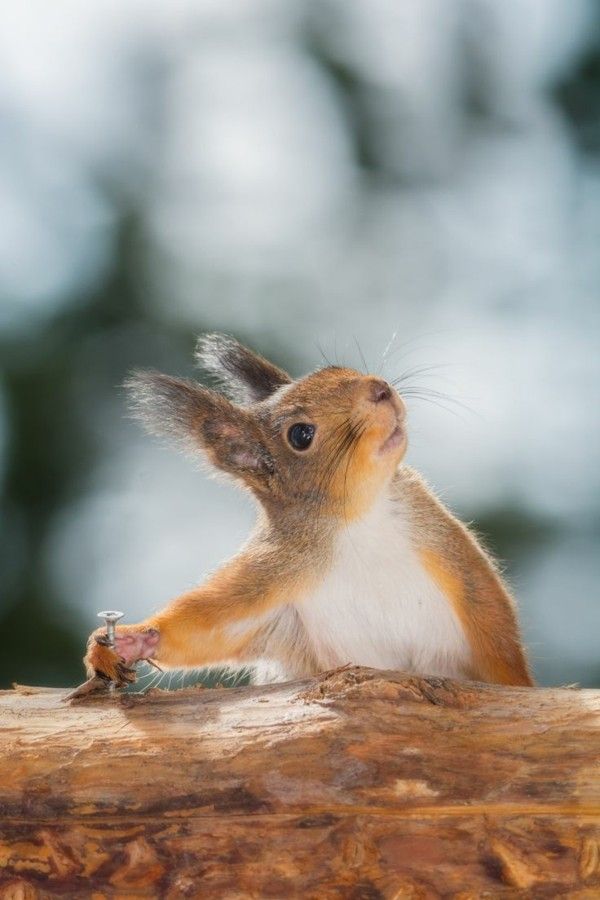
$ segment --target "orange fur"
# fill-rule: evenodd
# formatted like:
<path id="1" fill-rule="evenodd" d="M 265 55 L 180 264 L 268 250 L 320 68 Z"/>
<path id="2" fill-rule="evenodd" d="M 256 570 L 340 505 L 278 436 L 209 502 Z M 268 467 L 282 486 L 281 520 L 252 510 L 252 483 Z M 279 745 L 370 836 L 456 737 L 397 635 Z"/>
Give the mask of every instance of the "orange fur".
<path id="1" fill-rule="evenodd" d="M 477 596 L 469 598 L 465 589 L 464 579 L 451 571 L 447 562 L 432 550 L 425 548 L 419 552 L 424 566 L 451 604 L 465 631 L 472 650 L 474 667 L 473 674 L 476 679 L 510 685 L 531 685 L 532 681 L 523 654 L 516 628 L 514 613 L 502 585 L 490 578 L 487 585 L 482 578 L 476 579 L 478 587 Z"/>
<path id="2" fill-rule="evenodd" d="M 262 552 L 255 550 L 237 556 L 202 585 L 176 598 L 162 611 L 138 624 L 118 626 L 118 634 L 141 632 L 153 627 L 160 632 L 160 644 L 152 658 L 168 668 L 208 666 L 217 663 L 246 659 L 248 649 L 256 639 L 266 614 L 284 604 L 307 588 L 313 575 L 300 571 L 292 558 L 288 560 L 287 577 L 282 580 L 280 564 L 287 557 L 283 548 L 274 567 L 273 551 Z M 88 670 L 100 670 L 112 676 L 118 657 L 109 649 L 92 642 L 88 654 Z M 246 627 L 227 629 L 241 623 L 246 623 Z"/>
<path id="3" fill-rule="evenodd" d="M 238 558 L 234 564 L 219 571 L 204 585 L 185 594 L 173 601 L 167 609 L 146 621 L 145 627 L 157 627 L 161 635 L 161 644 L 155 658 L 169 666 L 197 666 L 244 658 L 245 650 L 254 638 L 261 624 L 263 615 L 287 602 L 294 593 L 302 590 L 299 579 L 292 576 L 287 584 L 273 577 L 269 569 L 259 574 L 259 559 Z M 226 627 L 246 623 L 246 627 L 228 631 Z"/>
<path id="4" fill-rule="evenodd" d="M 405 408 L 400 396 L 380 379 L 345 368 L 329 367 L 294 382 L 288 375 L 229 338 L 213 336 L 203 340 L 199 354 L 211 372 L 218 374 L 240 405 L 196 383 L 154 373 L 140 373 L 130 381 L 139 414 L 154 432 L 172 434 L 189 448 L 200 449 L 213 464 L 250 488 L 261 507 L 256 530 L 243 550 L 202 585 L 172 601 L 164 610 L 137 625 L 118 627 L 117 635 L 158 629 L 160 640 L 153 657 L 167 667 L 199 666 L 273 656 L 297 675 L 315 671 L 320 663 L 292 603 L 319 582 L 333 562 L 336 534 L 351 521 L 362 517 L 384 490 L 401 499 L 412 542 L 424 567 L 454 609 L 472 650 L 472 676 L 486 681 L 527 685 L 532 683 L 521 642 L 513 602 L 493 564 L 466 527 L 459 523 L 431 493 L 417 474 L 405 466 L 398 467 L 406 449 Z M 119 673 L 117 653 L 90 640 L 86 660 L 88 670 L 98 670 L 112 677 Z M 312 423 L 315 437 L 307 448 L 293 448 L 288 431 L 295 423 Z"/>

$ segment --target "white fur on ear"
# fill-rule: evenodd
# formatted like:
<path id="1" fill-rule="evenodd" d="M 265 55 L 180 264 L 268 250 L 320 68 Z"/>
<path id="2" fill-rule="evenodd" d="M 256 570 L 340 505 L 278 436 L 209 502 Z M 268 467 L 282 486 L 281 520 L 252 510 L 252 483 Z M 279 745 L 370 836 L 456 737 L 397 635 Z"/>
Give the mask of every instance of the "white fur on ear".
<path id="1" fill-rule="evenodd" d="M 208 334 L 199 338 L 196 351 L 196 358 L 205 371 L 210 372 L 219 382 L 224 391 L 235 401 L 241 404 L 249 404 L 263 400 L 270 396 L 280 387 L 292 381 L 288 374 L 259 355 L 250 350 L 228 335 L 218 334 Z"/>
<path id="2" fill-rule="evenodd" d="M 187 447 L 197 446 L 199 430 L 205 418 L 218 415 L 219 405 L 227 403 L 225 399 L 197 383 L 187 379 L 176 378 L 153 370 L 134 371 L 125 381 L 124 386 L 129 396 L 131 413 L 150 433 L 172 438 Z"/>
<path id="3" fill-rule="evenodd" d="M 188 451 L 202 451 L 215 466 L 236 477 L 273 474 L 275 470 L 274 460 L 265 445 L 260 431 L 255 420 L 248 410 L 234 404 L 224 396 L 189 380 L 174 378 L 161 373 L 144 371 L 133 373 L 126 383 L 132 402 L 132 412 L 152 433 L 173 438 Z"/>

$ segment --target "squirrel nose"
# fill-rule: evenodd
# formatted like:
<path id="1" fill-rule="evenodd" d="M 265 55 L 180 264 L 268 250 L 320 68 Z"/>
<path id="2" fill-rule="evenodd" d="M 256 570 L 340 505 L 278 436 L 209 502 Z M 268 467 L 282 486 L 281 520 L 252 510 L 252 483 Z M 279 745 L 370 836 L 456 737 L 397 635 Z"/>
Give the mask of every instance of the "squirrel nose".
<path id="1" fill-rule="evenodd" d="M 383 401 L 390 400 L 392 395 L 390 386 L 384 381 L 380 380 L 376 380 L 371 383 L 370 390 L 370 398 L 372 402 L 379 403 Z"/>

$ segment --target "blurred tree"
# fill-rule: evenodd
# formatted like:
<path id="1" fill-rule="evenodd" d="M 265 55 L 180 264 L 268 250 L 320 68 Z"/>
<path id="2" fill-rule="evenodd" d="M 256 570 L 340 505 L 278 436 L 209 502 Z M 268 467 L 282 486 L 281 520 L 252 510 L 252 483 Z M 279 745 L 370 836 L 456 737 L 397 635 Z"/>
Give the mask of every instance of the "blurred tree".
<path id="1" fill-rule="evenodd" d="M 9 439 L 4 496 L 4 528 L 19 530 L 21 572 L 14 578 L 0 610 L 0 687 L 15 681 L 61 684 L 81 678 L 81 633 L 90 630 L 84 624 L 67 618 L 59 597 L 53 596 L 45 575 L 44 550 L 56 514 L 75 499 L 85 486 L 85 478 L 96 462 L 97 449 L 73 399 L 80 366 L 79 350 L 83 341 L 93 337 L 101 338 L 97 345 L 105 349 L 95 357 L 93 377 L 105 390 L 120 382 L 128 367 L 147 358 L 147 345 L 152 332 L 138 327 L 133 341 L 128 342 L 128 353 L 116 358 L 110 337 L 126 326 L 139 326 L 149 320 L 149 309 L 140 298 L 135 275 L 135 264 L 141 237 L 135 215 L 124 216 L 118 233 L 113 271 L 96 292 L 73 306 L 29 340 L 26 354 L 21 341 L 5 338 L 0 345 L 8 404 Z M 178 334 L 175 326 L 161 325 L 163 339 L 179 346 L 183 357 L 192 338 Z M 2 541 L 0 554 L 14 553 L 14 542 Z M 4 558 L 2 569 L 10 569 L 10 560 Z M 97 394 L 89 397 L 90 404 L 97 400 Z"/>

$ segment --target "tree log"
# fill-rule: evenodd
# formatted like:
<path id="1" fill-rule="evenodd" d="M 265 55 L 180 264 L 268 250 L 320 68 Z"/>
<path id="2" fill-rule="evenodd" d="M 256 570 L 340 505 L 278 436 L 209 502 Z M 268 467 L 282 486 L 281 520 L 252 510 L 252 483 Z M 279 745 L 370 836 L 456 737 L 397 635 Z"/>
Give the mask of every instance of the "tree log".
<path id="1" fill-rule="evenodd" d="M 76 704 L 63 703 L 66 692 L 31 688 L 0 692 L 0 898 L 70 897 L 307 898 L 316 900 L 453 897 L 600 897 L 600 691 L 565 689 L 520 689 L 405 676 L 396 672 L 348 668 L 305 681 L 268 686 L 112 695 Z"/>

